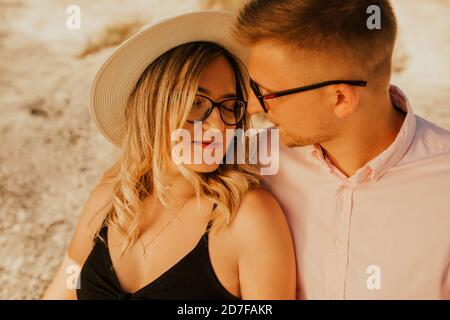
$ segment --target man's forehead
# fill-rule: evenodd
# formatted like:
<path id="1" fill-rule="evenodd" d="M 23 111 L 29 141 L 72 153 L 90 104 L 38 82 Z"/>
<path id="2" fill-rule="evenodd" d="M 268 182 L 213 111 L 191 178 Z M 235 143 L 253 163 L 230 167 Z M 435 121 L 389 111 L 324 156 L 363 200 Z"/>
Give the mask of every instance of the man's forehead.
<path id="1" fill-rule="evenodd" d="M 286 62 L 286 57 L 281 50 L 277 48 L 275 44 L 266 42 L 262 43 L 258 43 L 250 48 L 249 64 L 248 67 L 250 75 L 255 78 L 254 81 L 260 78 L 264 79 L 267 75 L 274 76 L 280 71 L 279 65 Z"/>
<path id="2" fill-rule="evenodd" d="M 259 81 L 263 86 L 267 81 L 267 85 L 288 81 L 286 78 L 296 79 L 298 81 L 308 81 L 311 79 L 315 79 L 319 80 L 326 77 L 329 73 L 333 74 L 336 68 L 335 63 L 330 63 L 330 59 L 325 54 L 282 44 L 275 41 L 267 41 L 256 44 L 250 48 L 250 53 L 248 69 L 251 77 L 257 82 Z"/>
<path id="3" fill-rule="evenodd" d="M 262 42 L 251 47 L 250 52 L 248 68 L 250 76 L 258 83 L 263 86 L 265 85 L 270 86 L 288 81 L 287 78 L 293 77 L 297 78 L 299 73 L 308 72 L 306 66 L 309 64 L 294 54 L 293 51 L 285 46 L 275 42 Z"/>
<path id="4" fill-rule="evenodd" d="M 260 42 L 250 47 L 250 59 L 256 60 L 261 59 L 265 59 L 270 58 L 274 60 L 283 60 L 287 58 L 289 53 L 286 47 L 276 42 L 272 41 L 263 41 L 265 42 Z"/>

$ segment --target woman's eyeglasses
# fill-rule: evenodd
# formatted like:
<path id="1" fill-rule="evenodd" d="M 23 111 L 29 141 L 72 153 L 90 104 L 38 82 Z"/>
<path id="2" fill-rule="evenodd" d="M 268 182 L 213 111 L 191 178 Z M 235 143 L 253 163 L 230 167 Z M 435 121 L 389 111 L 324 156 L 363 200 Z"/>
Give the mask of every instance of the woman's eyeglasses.
<path id="1" fill-rule="evenodd" d="M 268 113 L 269 107 L 265 104 L 265 100 L 271 99 L 296 93 L 304 92 L 307 91 L 323 87 L 330 85 L 339 84 L 346 84 L 354 86 L 361 86 L 363 87 L 367 85 L 367 81 L 357 80 L 333 80 L 305 86 L 292 89 L 275 92 L 273 92 L 266 94 L 262 94 L 259 86 L 254 80 L 250 79 L 250 86 L 253 92 L 259 101 L 265 113 Z"/>
<path id="2" fill-rule="evenodd" d="M 219 110 L 220 116 L 223 122 L 228 125 L 233 126 L 239 124 L 244 117 L 247 105 L 246 101 L 238 98 L 233 98 L 224 100 L 220 102 L 216 102 L 205 96 L 201 95 L 196 95 L 195 100 L 190 113 L 188 117 L 187 121 L 192 123 L 196 121 L 202 121 L 208 118 L 214 108 L 217 107 Z"/>

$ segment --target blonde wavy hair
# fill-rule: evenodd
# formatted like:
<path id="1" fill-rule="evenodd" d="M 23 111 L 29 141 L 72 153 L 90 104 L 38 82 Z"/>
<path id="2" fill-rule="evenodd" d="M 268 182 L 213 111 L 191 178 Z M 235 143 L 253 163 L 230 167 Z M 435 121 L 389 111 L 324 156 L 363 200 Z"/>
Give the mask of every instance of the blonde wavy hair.
<path id="1" fill-rule="evenodd" d="M 104 173 L 102 181 L 115 183 L 112 205 L 105 218 L 104 225 L 115 227 L 128 238 L 122 250 L 122 254 L 136 242 L 139 236 L 138 219 L 141 214 L 141 202 L 153 192 L 164 205 L 166 203 L 163 164 L 170 159 L 171 150 L 175 143 L 171 141 L 171 133 L 184 125 L 193 104 L 201 75 L 212 60 L 223 54 L 230 63 L 235 73 L 237 95 L 247 100 L 246 81 L 248 77 L 242 63 L 219 45 L 207 42 L 191 42 L 177 47 L 163 54 L 144 71 L 129 99 L 125 113 L 125 119 L 122 138 L 117 159 L 113 165 Z M 176 165 L 182 175 L 192 183 L 198 201 L 201 197 L 214 204 L 211 214 L 212 229 L 223 227 L 231 222 L 236 213 L 242 198 L 250 189 L 261 184 L 257 167 L 248 163 L 248 149 L 245 148 L 245 164 L 233 164 L 223 163 L 212 173 L 199 173 L 188 169 L 182 165 Z M 237 127 L 246 130 L 252 127 L 248 113 Z"/>

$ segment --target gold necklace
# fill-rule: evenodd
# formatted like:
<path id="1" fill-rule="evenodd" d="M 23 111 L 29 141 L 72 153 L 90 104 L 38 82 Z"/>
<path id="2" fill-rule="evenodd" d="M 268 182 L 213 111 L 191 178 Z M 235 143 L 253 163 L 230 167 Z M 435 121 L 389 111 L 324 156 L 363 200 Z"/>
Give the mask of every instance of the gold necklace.
<path id="1" fill-rule="evenodd" d="M 146 255 L 146 248 L 156 240 L 161 233 L 165 230 L 178 214 L 179 212 L 182 208 L 187 202 L 191 197 L 192 196 L 190 196 L 186 198 L 186 199 L 179 208 L 178 208 L 173 216 L 166 224 L 156 235 L 149 243 L 145 244 L 144 243 L 140 235 L 139 234 L 139 239 L 142 246 L 141 256 L 141 260 L 142 262 L 145 261 Z"/>

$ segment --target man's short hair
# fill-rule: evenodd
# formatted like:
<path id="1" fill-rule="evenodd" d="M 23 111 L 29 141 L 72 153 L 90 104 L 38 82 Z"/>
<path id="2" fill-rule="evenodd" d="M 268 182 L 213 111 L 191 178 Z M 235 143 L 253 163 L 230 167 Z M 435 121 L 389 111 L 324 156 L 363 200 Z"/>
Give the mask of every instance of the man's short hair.
<path id="1" fill-rule="evenodd" d="M 336 60 L 348 61 L 373 76 L 390 75 L 392 55 L 397 33 L 397 22 L 390 0 L 250 0 L 239 14 L 238 22 L 235 28 L 236 35 L 247 45 L 253 45 L 266 40 L 274 41 L 283 44 L 315 53 L 322 54 Z M 381 29 L 368 29 L 367 22 L 371 14 L 367 12 L 368 6 L 377 5 L 380 9 Z"/>

